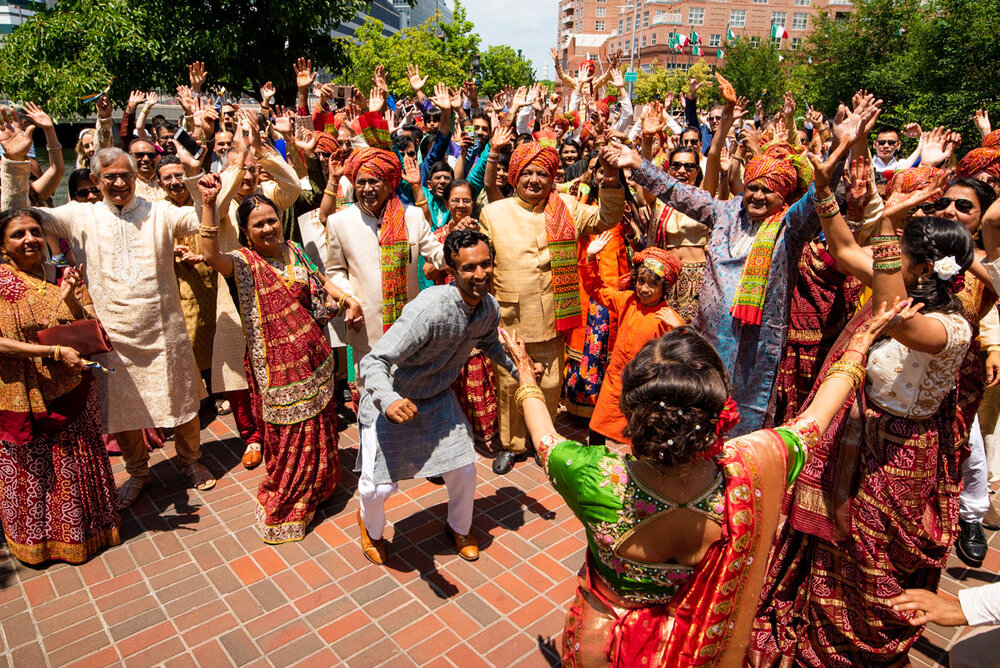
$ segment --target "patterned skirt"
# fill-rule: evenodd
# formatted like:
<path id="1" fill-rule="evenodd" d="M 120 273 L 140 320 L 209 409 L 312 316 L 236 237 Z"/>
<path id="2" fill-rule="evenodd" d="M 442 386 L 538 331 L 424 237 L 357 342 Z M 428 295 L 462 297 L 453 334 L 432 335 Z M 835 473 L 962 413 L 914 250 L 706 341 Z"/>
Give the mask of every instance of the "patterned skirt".
<path id="1" fill-rule="evenodd" d="M 686 324 L 692 324 L 698 312 L 699 304 L 699 296 L 703 281 L 707 263 L 703 261 L 699 262 L 682 262 L 681 271 L 677 280 L 667 296 L 666 303 L 680 315 Z"/>
<path id="2" fill-rule="evenodd" d="M 263 457 L 266 473 L 257 490 L 256 523 L 265 543 L 273 544 L 302 540 L 319 504 L 332 496 L 341 475 L 339 459 L 337 426 L 334 400 L 330 401 L 326 408 L 313 417 L 295 424 L 281 425 L 263 422 Z M 255 416 L 261 415 L 255 409 Z"/>
<path id="3" fill-rule="evenodd" d="M 918 422 L 867 407 L 858 482 L 849 511 L 850 536 L 835 544 L 796 530 L 787 521 L 775 544 L 748 648 L 748 664 L 754 666 L 807 666 L 811 668 L 892 668 L 909 665 L 908 652 L 924 630 L 893 609 L 887 602 L 907 588 L 936 589 L 942 568 L 957 536 L 958 503 L 961 475 L 941 426 L 946 420 L 930 419 Z"/>
<path id="4" fill-rule="evenodd" d="M 77 419 L 60 432 L 38 437 L 25 445 L 0 441 L 0 516 L 9 550 L 19 561 L 36 566 L 52 559 L 80 565 L 104 547 L 120 544 L 118 502 L 114 480 L 101 432 L 100 406 L 96 385 L 92 385 L 86 406 Z"/>
<path id="5" fill-rule="evenodd" d="M 474 436 L 478 442 L 487 443 L 491 441 L 497 432 L 498 406 L 495 376 L 492 363 L 481 351 L 475 350 L 468 360 L 462 371 L 452 386 L 463 412 L 471 424 Z"/>
<path id="6" fill-rule="evenodd" d="M 610 313 L 608 309 L 591 300 L 588 312 L 585 343 L 578 359 L 574 351 L 569 351 L 566 364 L 564 390 L 568 411 L 572 414 L 583 417 L 590 417 L 597 400 L 610 356 Z"/>

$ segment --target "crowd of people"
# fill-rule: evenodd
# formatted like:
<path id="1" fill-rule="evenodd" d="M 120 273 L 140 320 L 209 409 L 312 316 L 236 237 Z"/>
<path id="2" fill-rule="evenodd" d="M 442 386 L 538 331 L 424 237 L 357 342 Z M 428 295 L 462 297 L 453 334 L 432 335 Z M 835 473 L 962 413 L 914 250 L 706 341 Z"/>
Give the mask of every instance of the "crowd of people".
<path id="1" fill-rule="evenodd" d="M 984 525 L 999 530 L 989 496 L 990 475 L 1000 476 L 1000 312 L 1000 134 L 978 113 L 981 145 L 959 157 L 963 137 L 946 128 L 898 130 L 879 124 L 882 102 L 865 90 L 827 115 L 811 108 L 801 117 L 790 93 L 772 115 L 740 96 L 726 80 L 691 81 L 679 118 L 665 101 L 633 106 L 615 55 L 560 75 L 556 92 L 537 84 L 483 97 L 472 80 L 453 90 L 408 68 L 412 96 L 392 99 L 382 66 L 374 70 L 370 92 L 340 104 L 306 58 L 293 64 L 297 98 L 288 109 L 276 104 L 273 84 L 262 86 L 259 106 L 215 101 L 204 92 L 209 72 L 197 62 L 176 94 L 183 118 L 149 117 L 158 94 L 132 91 L 116 134 L 108 96 L 99 99 L 97 125 L 80 134 L 66 203 L 51 200 L 66 171 L 53 122 L 37 104 L 0 111 L 0 514 L 9 552 L 24 563 L 81 562 L 119 541 L 119 513 L 150 488 L 149 451 L 172 438 L 179 468 L 195 489 L 210 490 L 218 476 L 201 462 L 200 426 L 230 412 L 244 446 L 243 467 L 265 466 L 253 511 L 263 542 L 301 541 L 341 479 L 337 422 L 356 416 L 360 432 L 357 525 L 361 551 L 376 566 L 387 563 L 386 502 L 404 479 L 426 478 L 448 488 L 446 533 L 463 560 L 480 556 L 473 525 L 478 457 L 491 456 L 495 474 L 540 465 L 585 530 L 588 547 L 560 646 L 566 666 L 900 666 L 928 620 L 966 618 L 932 596 L 952 548 L 971 567 L 982 567 L 987 547 Z M 561 437 L 553 423 L 560 406 L 590 427 L 586 444 Z M 43 172 L 32 156 L 36 129 L 43 132 L 50 161 Z M 116 491 L 108 453 L 121 453 L 129 477 Z M 714 85 L 722 101 L 699 109 L 697 93 Z M 918 140 L 912 155 L 897 159 L 901 134 Z"/>

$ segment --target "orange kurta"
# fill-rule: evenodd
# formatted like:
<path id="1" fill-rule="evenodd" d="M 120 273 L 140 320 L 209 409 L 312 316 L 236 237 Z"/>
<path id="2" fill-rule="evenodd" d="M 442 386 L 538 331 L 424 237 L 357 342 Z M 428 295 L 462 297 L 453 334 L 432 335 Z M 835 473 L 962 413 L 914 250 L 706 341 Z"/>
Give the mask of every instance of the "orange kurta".
<path id="1" fill-rule="evenodd" d="M 604 285 L 597 273 L 597 262 L 591 263 L 581 263 L 580 270 L 581 281 L 591 298 L 618 315 L 618 333 L 604 379 L 590 423 L 590 429 L 618 442 L 628 444 L 632 443 L 622 433 L 626 425 L 626 419 L 619 406 L 621 391 L 621 377 L 624 367 L 648 341 L 658 337 L 671 328 L 656 315 L 663 306 L 663 301 L 649 308 L 643 308 L 632 290 L 622 291 Z"/>

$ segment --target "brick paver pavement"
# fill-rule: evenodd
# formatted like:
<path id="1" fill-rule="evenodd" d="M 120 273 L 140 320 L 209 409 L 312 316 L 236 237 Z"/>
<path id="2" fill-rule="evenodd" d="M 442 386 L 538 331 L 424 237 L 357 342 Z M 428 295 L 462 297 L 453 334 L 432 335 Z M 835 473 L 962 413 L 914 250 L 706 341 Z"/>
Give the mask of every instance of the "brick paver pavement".
<path id="1" fill-rule="evenodd" d="M 215 489 L 205 493 L 191 490 L 171 460 L 172 442 L 151 457 L 154 485 L 122 518 L 124 545 L 106 550 L 81 567 L 58 564 L 42 569 L 27 568 L 9 557 L 0 562 L 0 627 L 3 643 L 0 667 L 83 666 L 323 666 L 558 666 L 557 648 L 566 606 L 573 591 L 584 545 L 580 526 L 531 460 L 505 476 L 494 476 L 487 458 L 480 458 L 474 531 L 480 537 L 481 559 L 471 564 L 460 559 L 442 533 L 447 491 L 426 481 L 406 481 L 388 504 L 389 564 L 380 569 L 363 558 L 357 540 L 354 461 L 357 453 L 357 431 L 353 424 L 340 435 L 343 480 L 335 496 L 321 508 L 316 521 L 304 541 L 277 546 L 264 545 L 254 526 L 255 492 L 263 470 L 245 471 L 240 464 L 242 448 L 228 417 L 203 431 L 205 462 L 221 479 Z M 969 570 L 952 558 L 942 588 L 952 593 L 965 586 L 995 581 L 1000 568 L 1000 538 L 995 534 L 984 570 Z M 912 655 L 917 666 L 934 666 L 963 631 L 931 627 Z M 586 430 L 563 413 L 558 420 L 564 434 L 580 439 Z M 121 464 L 114 461 L 119 483 L 125 477 Z"/>

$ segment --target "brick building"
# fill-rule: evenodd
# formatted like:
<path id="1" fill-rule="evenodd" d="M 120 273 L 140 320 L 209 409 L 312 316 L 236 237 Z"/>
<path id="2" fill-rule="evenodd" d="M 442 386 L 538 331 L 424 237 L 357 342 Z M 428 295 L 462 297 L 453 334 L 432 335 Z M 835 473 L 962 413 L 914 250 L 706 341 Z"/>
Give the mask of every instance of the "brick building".
<path id="1" fill-rule="evenodd" d="M 603 47 L 608 51 L 621 48 L 627 61 L 633 57 L 638 66 L 650 70 L 655 60 L 660 67 L 685 69 L 698 60 L 696 47 L 709 65 L 716 65 L 718 49 L 723 49 L 728 30 L 736 37 L 760 41 L 772 40 L 772 26 L 781 27 L 789 36 L 781 40 L 781 47 L 797 49 L 811 26 L 815 14 L 822 10 L 834 15 L 851 12 L 852 0 L 561 0 L 558 4 L 557 38 L 564 67 L 570 72 L 588 55 L 597 55 Z M 675 46 L 684 36 L 690 41 L 693 33 L 701 43 Z"/>

